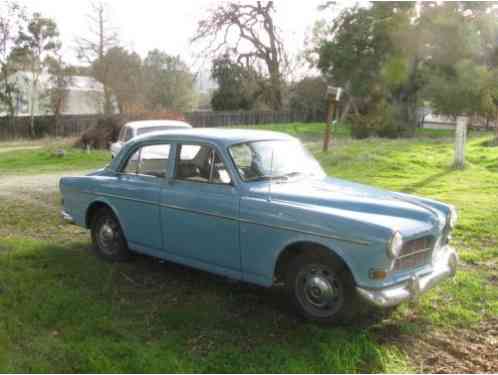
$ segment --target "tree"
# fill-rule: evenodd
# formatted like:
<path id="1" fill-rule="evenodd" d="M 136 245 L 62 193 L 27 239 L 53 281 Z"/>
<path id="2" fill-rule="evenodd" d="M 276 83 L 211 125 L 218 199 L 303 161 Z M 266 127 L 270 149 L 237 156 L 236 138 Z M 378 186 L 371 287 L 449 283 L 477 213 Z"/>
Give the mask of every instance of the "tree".
<path id="1" fill-rule="evenodd" d="M 63 129 L 61 129 L 62 122 L 60 120 L 60 116 L 64 106 L 64 103 L 67 97 L 68 89 L 73 82 L 74 69 L 65 63 L 58 50 L 53 57 L 48 58 L 47 62 L 49 77 L 49 86 L 48 91 L 49 107 L 52 114 L 53 112 L 55 123 L 55 135 L 63 133 Z"/>
<path id="2" fill-rule="evenodd" d="M 108 114 L 113 112 L 113 103 L 111 90 L 109 82 L 109 74 L 111 67 L 109 59 L 104 59 L 110 49 L 119 45 L 119 39 L 116 31 L 110 24 L 108 5 L 102 1 L 91 2 L 91 13 L 87 15 L 89 32 L 88 37 L 81 37 L 76 39 L 77 49 L 79 58 L 92 66 L 93 77 L 103 84 L 104 92 L 104 112 Z"/>
<path id="3" fill-rule="evenodd" d="M 145 109 L 152 111 L 162 111 L 166 110 L 187 111 L 192 109 L 193 102 L 194 98 L 193 83 L 194 78 L 187 65 L 183 62 L 179 56 L 172 56 L 157 49 L 149 52 L 143 63 L 144 91 Z"/>
<path id="4" fill-rule="evenodd" d="M 484 53 L 483 45 L 496 44 L 496 38 L 490 43 L 493 38 L 480 21 L 492 9 L 491 5 L 476 5 L 464 2 L 450 3 L 421 3 L 417 5 L 413 2 L 395 2 L 387 4 L 378 2 L 368 7 L 359 7 L 343 10 L 336 21 L 331 27 L 320 25 L 312 52 L 317 56 L 315 62 L 324 75 L 337 84 L 345 86 L 348 93 L 362 106 L 360 110 L 363 114 L 374 113 L 378 124 L 385 123 L 402 134 L 414 134 L 414 130 L 417 125 L 417 108 L 424 100 L 444 97 L 436 92 L 438 85 L 443 89 L 442 82 L 462 78 L 462 74 L 457 74 L 457 65 L 461 63 L 460 73 L 462 73 L 463 61 L 468 60 L 480 65 L 484 56 L 496 53 L 495 48 L 489 48 L 493 53 Z M 485 37 L 489 40 L 483 43 Z"/>
<path id="5" fill-rule="evenodd" d="M 121 47 L 114 47 L 109 49 L 102 60 L 104 65 L 108 67 L 106 81 L 116 98 L 118 103 L 119 109 L 121 113 L 130 112 L 142 107 L 143 99 L 143 88 L 142 65 L 142 61 L 139 55 L 134 52 L 129 52 L 125 49 Z"/>
<path id="6" fill-rule="evenodd" d="M 207 46 L 203 54 L 208 54 L 214 57 L 218 57 L 220 53 L 226 53 L 227 51 L 236 56 L 236 62 L 248 68 L 262 66 L 267 79 L 260 81 L 261 87 L 265 92 L 265 96 L 271 108 L 276 110 L 281 109 L 283 102 L 282 93 L 283 87 L 283 69 L 286 62 L 286 56 L 283 43 L 273 19 L 274 7 L 273 1 L 262 2 L 257 0 L 256 4 L 246 3 L 228 2 L 218 6 L 210 11 L 205 19 L 199 21 L 196 33 L 192 39 L 192 42 L 207 41 Z"/>
<path id="7" fill-rule="evenodd" d="M 290 106 L 293 110 L 307 113 L 310 117 L 314 118 L 313 114 L 320 113 L 325 114 L 327 111 L 327 82 L 321 77 L 305 77 L 291 87 Z"/>
<path id="8" fill-rule="evenodd" d="M 250 70 L 232 61 L 227 54 L 214 60 L 212 65 L 211 76 L 217 82 L 218 87 L 213 93 L 211 100 L 211 107 L 215 110 L 221 111 L 242 110 L 251 110 L 255 104 L 258 95 L 257 88 L 254 84 L 256 76 L 256 72 Z"/>
<path id="9" fill-rule="evenodd" d="M 30 130 L 33 137 L 36 135 L 34 122 L 35 106 L 40 105 L 40 96 L 42 95 L 40 88 L 40 77 L 44 70 L 48 65 L 48 60 L 60 47 L 59 34 L 56 23 L 52 19 L 44 17 L 39 13 L 34 13 L 29 21 L 25 30 L 20 31 L 17 42 L 18 46 L 15 53 L 17 57 L 29 70 L 31 82 L 30 83 Z"/>
<path id="10" fill-rule="evenodd" d="M 417 73 L 418 59 L 412 59 L 412 50 L 406 50 L 403 59 L 399 58 L 400 52 L 393 33 L 399 30 L 407 30 L 412 33 L 414 27 L 411 22 L 414 16 L 414 3 L 401 4 L 397 3 L 374 3 L 369 7 L 362 7 L 358 6 L 344 9 L 332 24 L 320 23 L 315 26 L 314 45 L 308 53 L 312 60 L 327 79 L 335 85 L 344 87 L 348 98 L 346 108 L 353 108 L 358 115 L 361 111 L 364 114 L 382 106 L 374 100 L 388 100 L 392 106 L 404 107 L 398 111 L 403 114 L 399 119 L 401 127 L 406 128 L 415 127 L 415 109 L 411 108 L 418 88 L 414 83 L 417 79 L 416 75 L 390 76 L 393 72 L 400 72 L 391 68 L 399 68 L 399 61 L 406 62 Z M 377 90 L 385 91 L 385 97 L 371 94 Z M 388 84 L 393 77 L 392 86 Z M 404 81 L 395 80 L 402 77 Z"/>
<path id="11" fill-rule="evenodd" d="M 18 39 L 20 29 L 25 21 L 25 16 L 24 11 L 17 2 L 10 1 L 5 1 L 0 4 L 0 107 L 6 107 L 9 119 L 9 123 L 12 131 L 15 125 L 16 107 L 16 97 L 18 93 L 18 88 L 13 78 L 18 68 L 13 59 L 12 52 Z"/>

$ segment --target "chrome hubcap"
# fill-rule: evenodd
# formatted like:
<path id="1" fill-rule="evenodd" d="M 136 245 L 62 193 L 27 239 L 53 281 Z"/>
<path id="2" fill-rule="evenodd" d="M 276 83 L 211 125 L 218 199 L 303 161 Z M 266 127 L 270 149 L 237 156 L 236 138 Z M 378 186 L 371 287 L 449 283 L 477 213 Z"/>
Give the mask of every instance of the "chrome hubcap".
<path id="1" fill-rule="evenodd" d="M 333 287 L 328 279 L 319 275 L 315 275 L 305 280 L 304 290 L 304 294 L 308 302 L 317 307 L 322 308 L 332 301 L 336 293 Z"/>
<path id="2" fill-rule="evenodd" d="M 333 271 L 326 266 L 320 265 L 307 265 L 298 274 L 296 281 L 296 295 L 305 310 L 312 315 L 318 317 L 328 317 L 333 315 L 341 308 L 343 301 L 343 291 L 341 283 Z"/>
<path id="3" fill-rule="evenodd" d="M 114 254 L 117 249 L 117 239 L 118 229 L 116 224 L 112 220 L 108 219 L 100 226 L 97 235 L 97 242 L 99 247 L 102 252 L 109 254 Z"/>
<path id="4" fill-rule="evenodd" d="M 102 226 L 101 233 L 102 239 L 105 241 L 110 241 L 114 239 L 114 232 L 112 228 L 108 225 L 107 224 Z"/>

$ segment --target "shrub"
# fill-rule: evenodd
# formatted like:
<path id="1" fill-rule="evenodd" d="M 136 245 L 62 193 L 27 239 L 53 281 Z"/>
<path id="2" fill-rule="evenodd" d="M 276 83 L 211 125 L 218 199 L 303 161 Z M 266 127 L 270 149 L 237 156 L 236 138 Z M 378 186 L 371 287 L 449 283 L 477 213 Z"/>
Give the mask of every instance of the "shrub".
<path id="1" fill-rule="evenodd" d="M 401 134 L 401 128 L 399 125 L 399 117 L 395 108 L 382 101 L 375 106 L 367 115 L 355 115 L 353 118 L 352 133 L 352 137 L 358 139 L 362 139 L 374 136 L 385 138 L 398 138 Z"/>
<path id="2" fill-rule="evenodd" d="M 111 143 L 116 140 L 122 124 L 118 124 L 119 118 L 114 116 L 110 116 L 98 119 L 97 125 L 85 131 L 77 141 L 75 145 L 77 147 L 85 148 L 89 147 L 93 149 L 107 149 Z"/>
<path id="3" fill-rule="evenodd" d="M 175 112 L 152 112 L 148 113 L 119 115 L 112 115 L 105 117 L 99 119 L 96 126 L 90 128 L 82 134 L 75 144 L 75 147 L 98 149 L 108 149 L 111 143 L 115 142 L 117 139 L 122 126 L 128 122 L 132 121 L 149 120 L 172 120 L 185 121 L 185 118 L 183 114 Z"/>

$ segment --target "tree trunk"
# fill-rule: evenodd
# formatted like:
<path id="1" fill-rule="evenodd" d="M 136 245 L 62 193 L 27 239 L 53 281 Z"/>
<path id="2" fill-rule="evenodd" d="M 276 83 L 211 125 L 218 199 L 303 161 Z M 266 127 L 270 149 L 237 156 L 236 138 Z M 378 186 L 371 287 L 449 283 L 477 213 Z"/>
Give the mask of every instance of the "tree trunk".
<path id="1" fill-rule="evenodd" d="M 15 135 L 16 119 L 16 107 L 13 103 L 13 98 L 9 99 L 9 119 L 8 121 L 12 137 L 14 138 L 16 134 Z"/>
<path id="2" fill-rule="evenodd" d="M 411 137 L 415 135 L 415 131 L 417 127 L 416 111 L 416 107 L 415 102 L 413 97 L 406 96 L 396 98 L 392 104 L 394 112 L 394 116 L 393 120 L 398 128 L 399 135 L 402 135 Z"/>
<path id="3" fill-rule="evenodd" d="M 31 95 L 30 112 L 30 134 L 33 139 L 36 135 L 35 132 L 34 109 L 34 104 L 36 94 L 35 93 L 35 89 L 33 86 Z"/>
<path id="4" fill-rule="evenodd" d="M 353 98 L 350 95 L 349 98 L 341 113 L 340 121 L 341 123 L 345 121 L 349 115 L 352 105 Z"/>
<path id="5" fill-rule="evenodd" d="M 107 115 L 109 115 L 113 113 L 114 111 L 111 92 L 108 86 L 106 85 L 104 85 L 104 113 Z"/>

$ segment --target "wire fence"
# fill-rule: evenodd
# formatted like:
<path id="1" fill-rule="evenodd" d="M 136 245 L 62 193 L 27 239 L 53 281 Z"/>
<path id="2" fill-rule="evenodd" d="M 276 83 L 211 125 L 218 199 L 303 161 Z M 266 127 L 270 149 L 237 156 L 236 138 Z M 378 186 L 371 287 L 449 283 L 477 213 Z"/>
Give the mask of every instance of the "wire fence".
<path id="1" fill-rule="evenodd" d="M 201 111 L 199 112 L 188 112 L 183 114 L 187 122 L 196 127 L 237 127 L 269 124 L 325 122 L 325 113 L 315 112 L 275 111 L 251 111 L 221 112 Z M 94 115 L 60 115 L 57 127 L 54 116 L 36 116 L 34 122 L 35 138 L 55 136 L 70 137 L 78 136 L 85 131 L 96 126 L 100 120 L 108 116 L 96 114 Z M 29 116 L 15 117 L 14 127 L 7 117 L 0 117 L 0 140 L 20 138 L 31 138 L 30 124 L 31 120 Z M 135 120 L 157 118 L 153 113 L 142 113 L 140 114 L 130 114 L 110 115 L 122 123 Z"/>

